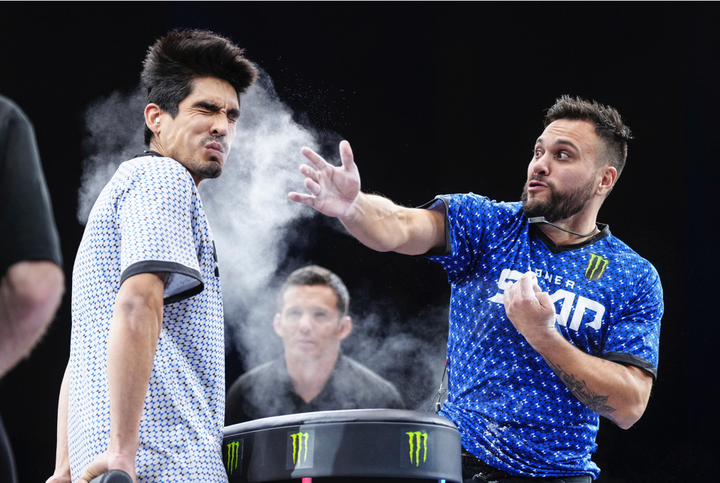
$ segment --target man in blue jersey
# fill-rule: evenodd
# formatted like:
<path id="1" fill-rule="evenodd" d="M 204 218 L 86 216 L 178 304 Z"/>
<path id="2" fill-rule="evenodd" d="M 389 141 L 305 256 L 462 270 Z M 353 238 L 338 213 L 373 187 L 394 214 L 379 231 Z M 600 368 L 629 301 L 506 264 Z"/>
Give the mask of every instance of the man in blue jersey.
<path id="1" fill-rule="evenodd" d="M 610 233 L 609 226 L 597 223 L 597 212 L 619 177 L 625 163 L 630 132 L 614 108 L 563 95 L 546 114 L 544 131 L 535 143 L 521 202 L 496 202 L 472 193 L 439 197 L 425 209 L 402 208 L 385 198 L 360 192 L 360 178 L 348 142 L 340 144 L 342 167 L 333 167 L 307 147 L 302 152 L 312 163 L 301 167 L 309 194 L 289 193 L 291 199 L 338 218 L 357 239 L 372 249 L 416 255 L 426 254 L 445 267 L 452 288 L 448 348 L 449 393 L 441 413 L 456 424 L 462 434 L 464 479 L 479 482 L 501 481 L 588 482 L 600 473 L 592 459 L 600 415 L 627 429 L 640 418 L 646 407 L 657 368 L 660 321 L 663 311 L 662 288 L 653 266 Z"/>
<path id="2" fill-rule="evenodd" d="M 123 470 L 137 483 L 169 481 L 226 483 L 227 479 L 221 456 L 225 395 L 223 306 L 214 242 L 197 187 L 202 180 L 220 176 L 234 138 L 240 110 L 239 97 L 255 79 L 256 70 L 243 56 L 243 51 L 227 39 L 207 31 L 175 31 L 158 40 L 148 51 L 141 78 L 148 94 L 145 112 L 145 140 L 150 149 L 121 165 L 100 194 L 90 214 L 74 264 L 72 288 L 72 332 L 70 356 L 59 399 L 56 469 L 49 483 L 86 482 L 109 470 Z"/>

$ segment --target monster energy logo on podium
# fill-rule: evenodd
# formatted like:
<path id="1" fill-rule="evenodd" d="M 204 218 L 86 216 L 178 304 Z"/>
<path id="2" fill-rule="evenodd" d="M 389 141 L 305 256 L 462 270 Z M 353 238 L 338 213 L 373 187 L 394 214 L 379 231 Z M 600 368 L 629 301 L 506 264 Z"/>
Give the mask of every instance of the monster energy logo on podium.
<path id="1" fill-rule="evenodd" d="M 227 462 L 226 466 L 228 474 L 232 475 L 235 470 L 237 470 L 241 454 L 241 447 L 239 441 L 235 441 L 227 444 Z"/>
<path id="2" fill-rule="evenodd" d="M 288 443 L 288 457 L 286 463 L 288 469 L 310 468 L 313 467 L 313 430 L 305 432 L 301 431 L 289 434 Z"/>
<path id="3" fill-rule="evenodd" d="M 591 253 L 589 262 L 584 275 L 588 281 L 595 281 L 601 278 L 605 270 L 609 263 L 609 259 L 603 257 L 599 255 Z"/>
<path id="4" fill-rule="evenodd" d="M 428 433 L 417 431 L 413 432 L 407 432 L 404 434 L 408 435 L 410 463 L 419 466 L 421 461 L 421 455 L 423 464 L 427 461 L 428 449 Z"/>

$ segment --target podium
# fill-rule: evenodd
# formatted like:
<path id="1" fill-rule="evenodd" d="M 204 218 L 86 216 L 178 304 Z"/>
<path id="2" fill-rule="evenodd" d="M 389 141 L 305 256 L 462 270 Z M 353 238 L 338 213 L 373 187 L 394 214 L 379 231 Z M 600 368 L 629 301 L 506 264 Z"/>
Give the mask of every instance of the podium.
<path id="1" fill-rule="evenodd" d="M 459 432 L 451 422 L 436 414 L 402 410 L 368 409 L 310 412 L 259 419 L 226 427 L 223 440 L 223 458 L 230 483 L 290 482 L 295 481 L 304 483 L 341 481 L 358 483 L 368 481 L 388 480 L 399 483 L 412 482 L 461 483 L 461 445 Z"/>

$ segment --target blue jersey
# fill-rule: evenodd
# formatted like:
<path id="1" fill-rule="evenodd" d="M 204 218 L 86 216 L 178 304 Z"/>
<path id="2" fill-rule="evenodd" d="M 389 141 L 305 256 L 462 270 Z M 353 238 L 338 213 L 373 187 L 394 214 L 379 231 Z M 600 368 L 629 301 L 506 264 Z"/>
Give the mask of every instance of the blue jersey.
<path id="1" fill-rule="evenodd" d="M 521 203 L 497 203 L 471 193 L 440 198 L 446 205 L 447 236 L 451 247 L 447 255 L 430 257 L 445 267 L 452 288 L 448 345 L 448 398 L 440 413 L 455 423 L 461 432 L 463 446 L 486 463 L 512 474 L 537 477 L 587 475 L 597 476 L 600 470 L 590 458 L 596 448 L 595 439 L 599 424 L 599 415 L 578 401 L 543 359 L 514 327 L 506 315 L 503 303 L 503 289 L 527 271 L 533 271 L 542 290 L 549 293 L 556 306 L 556 328 L 567 340 L 586 353 L 609 360 L 640 367 L 656 375 L 660 325 L 663 309 L 662 290 L 657 272 L 651 264 L 610 234 L 607 226 L 597 235 L 578 245 L 556 246 L 538 229 L 530 225 L 523 213 Z"/>

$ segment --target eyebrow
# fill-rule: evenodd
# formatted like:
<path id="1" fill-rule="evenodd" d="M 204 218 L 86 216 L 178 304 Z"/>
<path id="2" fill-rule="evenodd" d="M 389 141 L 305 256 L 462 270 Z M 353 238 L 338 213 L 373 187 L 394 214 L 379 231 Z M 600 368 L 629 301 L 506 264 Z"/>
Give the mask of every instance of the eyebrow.
<path id="1" fill-rule="evenodd" d="M 194 106 L 211 112 L 219 112 L 223 109 L 211 102 L 207 101 L 199 101 L 194 104 Z M 239 117 L 240 113 L 239 109 L 235 108 L 232 108 L 227 110 L 228 117 L 236 119 Z"/>
<path id="2" fill-rule="evenodd" d="M 568 146 L 579 152 L 580 150 L 577 145 L 568 140 L 562 139 L 556 140 L 556 144 L 559 144 Z M 542 137 L 539 137 L 536 142 L 536 144 L 542 144 Z"/>

